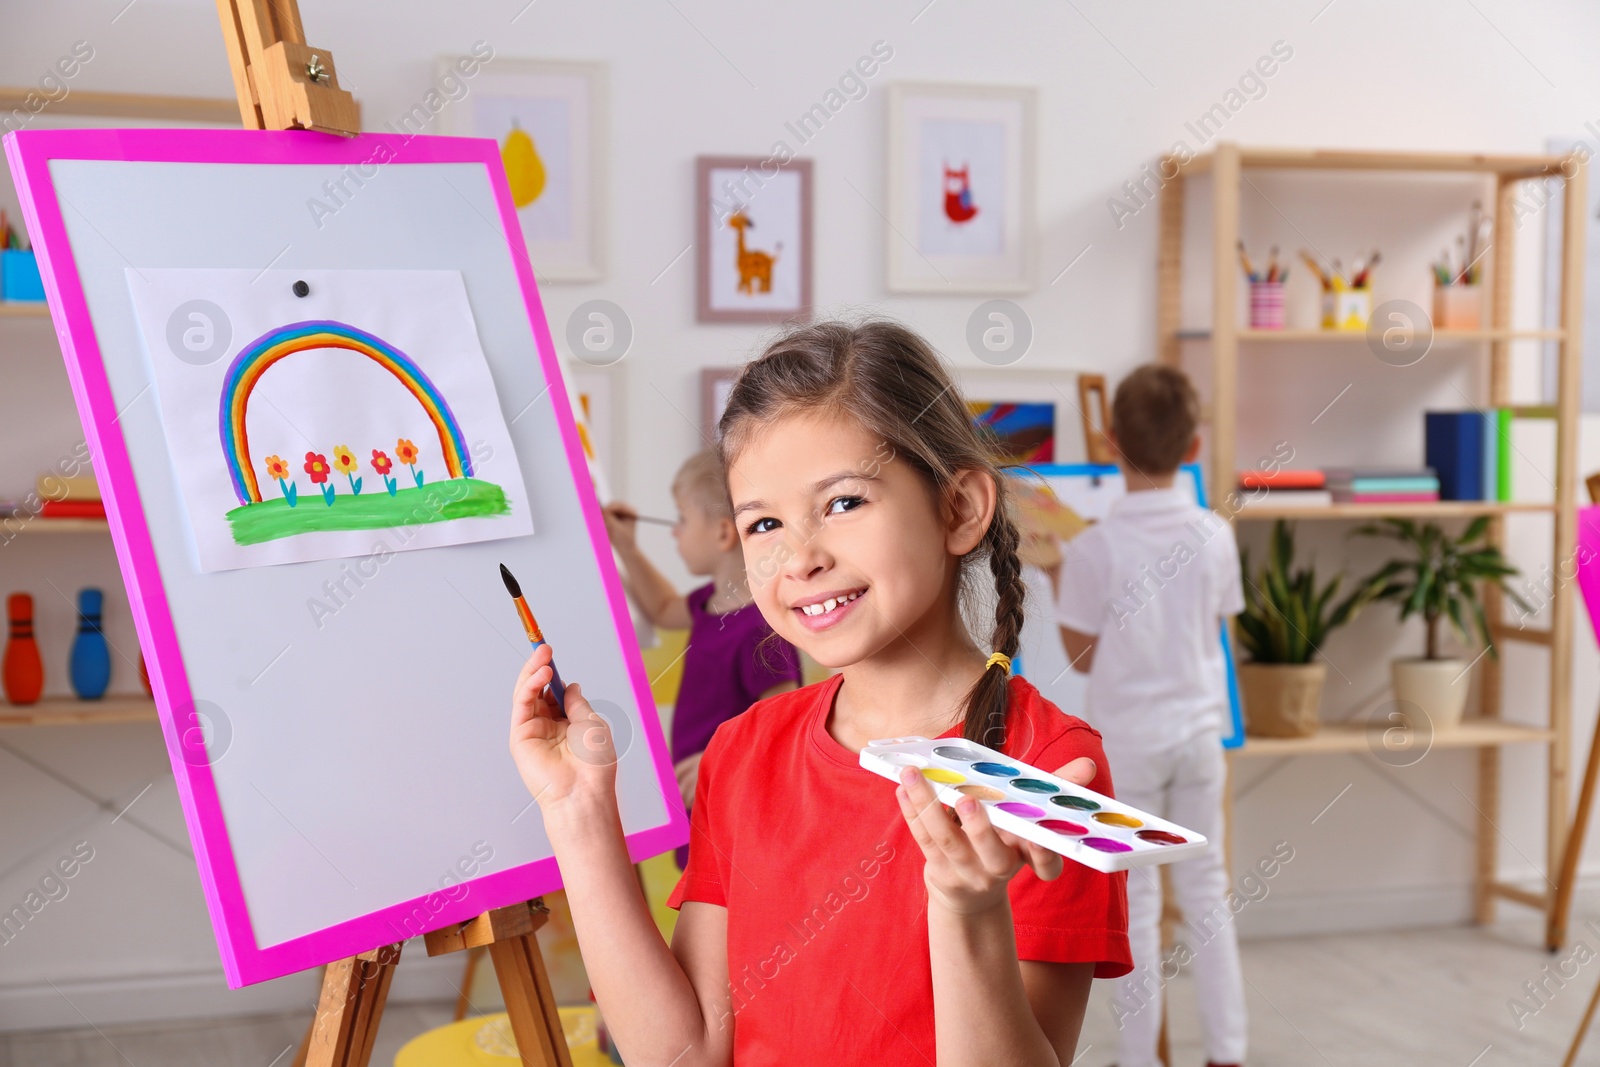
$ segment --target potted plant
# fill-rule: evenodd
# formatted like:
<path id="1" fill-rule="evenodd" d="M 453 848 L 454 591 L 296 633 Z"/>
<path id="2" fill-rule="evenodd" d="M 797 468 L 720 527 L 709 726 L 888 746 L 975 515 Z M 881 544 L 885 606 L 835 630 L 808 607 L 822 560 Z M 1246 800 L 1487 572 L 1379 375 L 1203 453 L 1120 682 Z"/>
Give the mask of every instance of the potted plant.
<path id="1" fill-rule="evenodd" d="M 1326 664 L 1315 659 L 1330 632 L 1348 623 L 1384 584 L 1370 581 L 1335 603 L 1344 576 L 1340 573 L 1319 589 L 1312 566 L 1293 571 L 1294 545 L 1292 528 L 1280 518 L 1273 526 L 1266 567 L 1252 577 L 1247 550 L 1240 550 L 1246 609 L 1237 618 L 1240 641 L 1251 660 L 1239 665 L 1238 676 L 1244 703 L 1247 733 L 1266 737 L 1302 737 L 1316 733 L 1321 692 L 1325 681 Z"/>
<path id="2" fill-rule="evenodd" d="M 1469 689 L 1468 670 L 1473 661 L 1441 655 L 1441 623 L 1446 621 L 1463 642 L 1481 641 L 1491 656 L 1497 656 L 1479 594 L 1482 583 L 1494 583 L 1524 611 L 1534 611 L 1505 581 L 1519 572 L 1487 538 L 1488 516 L 1475 519 L 1458 537 L 1452 538 L 1431 522 L 1423 525 L 1404 519 L 1387 519 L 1355 529 L 1355 535 L 1393 538 L 1409 549 L 1413 558 L 1392 560 L 1368 579 L 1382 584 L 1378 598 L 1399 601 L 1401 620 L 1420 614 L 1425 624 L 1425 648 L 1423 657 L 1397 658 L 1391 662 L 1392 689 L 1404 715 L 1406 702 L 1421 708 L 1435 729 L 1459 726 Z"/>

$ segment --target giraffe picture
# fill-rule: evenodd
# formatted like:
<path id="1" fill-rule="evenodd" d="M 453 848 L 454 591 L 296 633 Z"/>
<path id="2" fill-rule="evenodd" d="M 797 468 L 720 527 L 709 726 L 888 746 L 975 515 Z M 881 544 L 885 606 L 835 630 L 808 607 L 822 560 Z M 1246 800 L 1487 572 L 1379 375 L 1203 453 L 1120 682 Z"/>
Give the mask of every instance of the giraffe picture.
<path id="1" fill-rule="evenodd" d="M 697 320 L 704 322 L 743 322 L 770 323 L 809 318 L 811 305 L 811 161 L 801 159 L 702 157 L 697 160 Z"/>

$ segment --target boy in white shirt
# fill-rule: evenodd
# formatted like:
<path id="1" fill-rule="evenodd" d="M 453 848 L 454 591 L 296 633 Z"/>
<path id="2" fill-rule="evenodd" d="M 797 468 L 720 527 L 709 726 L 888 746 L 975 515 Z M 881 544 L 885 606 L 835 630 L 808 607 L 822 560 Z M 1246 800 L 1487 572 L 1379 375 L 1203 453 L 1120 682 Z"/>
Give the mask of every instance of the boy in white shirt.
<path id="1" fill-rule="evenodd" d="M 1172 883 L 1187 925 L 1181 936 L 1190 950 L 1173 962 L 1192 965 L 1209 1067 L 1237 1066 L 1246 1056 L 1247 1025 L 1236 934 L 1228 904 L 1229 880 L 1224 864 L 1223 805 L 1226 771 L 1220 736 L 1230 708 L 1219 624 L 1244 608 L 1237 546 L 1230 525 L 1174 484 L 1176 473 L 1198 455 L 1199 400 L 1188 378 L 1176 368 L 1151 364 L 1133 370 L 1116 388 L 1109 433 L 1129 490 L 1107 515 L 1064 546 L 1056 616 L 1069 661 L 1088 677 L 1085 717 L 1100 733 L 1115 778 L 1118 799 L 1203 833 L 1211 843 L 1205 854 L 1170 865 Z M 1162 888 L 1157 867 L 1128 872 L 1129 932 L 1135 970 L 1119 982 L 1113 1009 L 1119 1024 L 1119 1067 L 1155 1067 L 1164 979 L 1159 940 Z"/>

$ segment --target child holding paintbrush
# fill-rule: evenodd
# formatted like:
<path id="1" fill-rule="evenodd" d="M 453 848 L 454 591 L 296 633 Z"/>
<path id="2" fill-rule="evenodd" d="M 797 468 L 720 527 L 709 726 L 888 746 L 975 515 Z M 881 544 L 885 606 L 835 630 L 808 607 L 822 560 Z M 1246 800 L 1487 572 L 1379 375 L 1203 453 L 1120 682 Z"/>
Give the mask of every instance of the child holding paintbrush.
<path id="1" fill-rule="evenodd" d="M 711 578 L 708 583 L 682 595 L 639 549 L 636 537 L 637 523 L 650 520 L 625 503 L 615 502 L 603 509 L 608 532 L 622 565 L 627 589 L 650 623 L 666 629 L 689 630 L 681 684 L 671 723 L 671 752 L 685 806 L 692 805 L 701 757 L 716 728 L 762 699 L 797 688 L 802 675 L 794 647 L 774 635 L 751 600 L 741 545 L 733 521 L 723 467 L 715 452 L 705 451 L 690 458 L 678 471 L 671 489 L 680 515 L 672 528 L 680 556 L 692 575 Z M 688 845 L 676 851 L 680 868 L 688 865 Z"/>
<path id="2" fill-rule="evenodd" d="M 696 845 L 670 904 L 680 910 L 670 947 L 660 936 L 632 871 L 617 805 L 615 754 L 608 729 L 569 677 L 562 720 L 549 694 L 551 651 L 541 647 L 525 665 L 513 689 L 510 747 L 560 866 L 586 968 L 615 1043 L 628 1064 L 685 1067 L 804 1063 L 915 1067 L 1072 1063 L 1092 979 L 1130 971 L 1124 874 L 1104 874 L 997 829 L 973 793 L 944 808 L 923 773 L 906 766 L 896 786 L 861 768 L 859 752 L 875 737 L 965 737 L 1106 795 L 1113 788 L 1097 734 L 1012 673 L 1027 602 L 1007 485 L 949 373 L 925 340 L 895 322 L 814 322 L 789 330 L 740 372 L 719 427 L 734 514 L 758 610 L 775 631 L 838 673 L 829 680 L 761 702 L 719 728 L 703 758 L 690 828 Z"/>

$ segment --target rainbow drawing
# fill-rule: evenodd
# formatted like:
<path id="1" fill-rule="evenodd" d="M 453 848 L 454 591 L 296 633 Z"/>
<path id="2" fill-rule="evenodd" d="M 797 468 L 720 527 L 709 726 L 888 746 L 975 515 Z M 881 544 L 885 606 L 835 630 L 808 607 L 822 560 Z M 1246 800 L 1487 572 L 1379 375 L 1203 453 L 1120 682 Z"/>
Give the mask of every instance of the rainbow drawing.
<path id="1" fill-rule="evenodd" d="M 235 494 L 241 504 L 260 503 L 262 498 L 250 453 L 246 425 L 246 411 L 251 392 L 266 369 L 291 354 L 314 349 L 340 348 L 366 355 L 392 373 L 422 405 L 436 429 L 448 473 L 453 478 L 472 477 L 472 461 L 463 432 L 442 395 L 417 365 L 403 353 L 377 336 L 338 321 L 305 321 L 277 327 L 244 347 L 227 369 L 221 394 L 218 432 Z"/>

